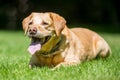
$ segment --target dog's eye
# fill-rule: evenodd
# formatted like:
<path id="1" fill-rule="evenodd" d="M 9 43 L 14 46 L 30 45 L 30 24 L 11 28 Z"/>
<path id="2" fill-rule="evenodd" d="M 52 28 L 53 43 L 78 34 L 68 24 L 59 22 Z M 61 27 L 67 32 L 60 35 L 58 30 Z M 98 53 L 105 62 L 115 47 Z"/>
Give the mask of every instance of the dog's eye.
<path id="1" fill-rule="evenodd" d="M 32 20 L 29 24 L 30 25 L 34 24 L 33 23 Z"/>
<path id="2" fill-rule="evenodd" d="M 42 25 L 48 25 L 48 23 L 46 22 L 42 22 Z"/>

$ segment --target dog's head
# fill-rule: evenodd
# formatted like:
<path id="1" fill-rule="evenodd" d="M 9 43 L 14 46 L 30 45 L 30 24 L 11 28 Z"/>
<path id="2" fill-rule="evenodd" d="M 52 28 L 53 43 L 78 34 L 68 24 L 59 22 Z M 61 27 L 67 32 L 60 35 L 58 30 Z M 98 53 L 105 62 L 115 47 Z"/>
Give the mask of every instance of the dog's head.
<path id="1" fill-rule="evenodd" d="M 22 25 L 23 23 L 23 28 L 25 32 L 25 34 L 29 36 L 31 39 L 32 37 L 32 46 L 34 45 L 33 51 L 35 49 L 37 49 L 37 47 L 34 47 L 37 45 L 38 47 L 38 42 L 39 44 L 40 42 L 39 47 L 43 45 L 54 35 L 58 36 L 58 37 L 60 36 L 62 31 L 64 28 L 66 24 L 66 22 L 64 18 L 55 13 L 54 13 L 48 12 L 50 13 L 31 13 L 28 17 L 23 20 Z M 33 54 L 36 50 L 32 52 Z"/>

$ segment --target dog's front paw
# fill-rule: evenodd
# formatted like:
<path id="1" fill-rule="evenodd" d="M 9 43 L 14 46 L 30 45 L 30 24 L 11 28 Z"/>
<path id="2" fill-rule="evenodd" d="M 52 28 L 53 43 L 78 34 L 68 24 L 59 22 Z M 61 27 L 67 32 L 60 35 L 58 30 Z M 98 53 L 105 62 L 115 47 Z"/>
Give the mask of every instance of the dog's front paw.
<path id="1" fill-rule="evenodd" d="M 33 68 L 33 66 L 29 64 L 29 68 Z"/>
<path id="2" fill-rule="evenodd" d="M 29 68 L 41 67 L 40 66 L 39 64 L 29 64 Z"/>

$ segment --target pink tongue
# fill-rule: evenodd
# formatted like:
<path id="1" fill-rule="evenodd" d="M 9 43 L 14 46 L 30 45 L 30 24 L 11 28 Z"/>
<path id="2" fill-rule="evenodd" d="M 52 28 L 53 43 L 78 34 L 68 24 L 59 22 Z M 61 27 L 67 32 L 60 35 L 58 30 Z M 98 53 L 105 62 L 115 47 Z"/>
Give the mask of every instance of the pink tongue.
<path id="1" fill-rule="evenodd" d="M 32 54 L 33 54 L 37 51 L 41 49 L 41 45 L 40 42 L 34 42 L 33 44 L 32 42 L 28 48 L 28 51 Z"/>

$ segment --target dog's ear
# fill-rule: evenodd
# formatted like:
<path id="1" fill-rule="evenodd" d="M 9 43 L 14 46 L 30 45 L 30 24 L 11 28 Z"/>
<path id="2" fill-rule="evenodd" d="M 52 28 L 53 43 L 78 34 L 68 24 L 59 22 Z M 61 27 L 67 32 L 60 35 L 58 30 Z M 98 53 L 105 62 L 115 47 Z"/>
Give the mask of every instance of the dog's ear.
<path id="1" fill-rule="evenodd" d="M 61 32 L 64 28 L 66 24 L 66 20 L 62 17 L 59 15 L 55 13 L 50 13 L 50 17 L 52 18 L 55 31 L 58 37 L 61 33 Z"/>
<path id="2" fill-rule="evenodd" d="M 26 35 L 28 28 L 28 27 L 31 17 L 31 15 L 29 15 L 29 16 L 24 19 L 23 18 L 22 25 L 23 29 L 25 32 Z"/>

